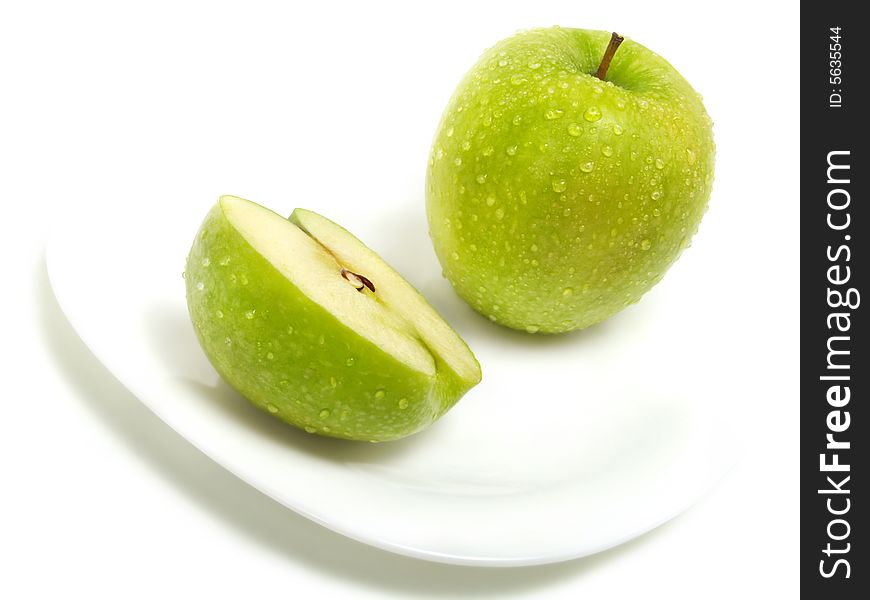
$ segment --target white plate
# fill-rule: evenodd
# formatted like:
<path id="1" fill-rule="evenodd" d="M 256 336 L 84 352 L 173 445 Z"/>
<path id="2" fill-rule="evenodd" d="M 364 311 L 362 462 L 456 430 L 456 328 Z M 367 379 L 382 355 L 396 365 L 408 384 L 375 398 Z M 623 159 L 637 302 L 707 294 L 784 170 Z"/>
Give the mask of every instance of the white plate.
<path id="1" fill-rule="evenodd" d="M 394 552 L 447 563 L 499 566 L 541 564 L 584 556 L 627 541 L 674 517 L 698 499 L 733 461 L 735 454 L 729 411 L 737 384 L 726 362 L 739 355 L 732 324 L 709 306 L 727 306 L 728 292 L 703 253 L 693 248 L 645 300 L 605 323 L 582 333 L 555 337 L 531 336 L 497 327 L 467 308 L 442 278 L 428 240 L 422 205 L 386 204 L 376 215 L 352 203 L 312 206 L 345 225 L 406 274 L 465 338 L 481 362 L 485 379 L 431 429 L 403 441 L 375 445 L 325 439 L 296 430 L 251 407 L 220 380 L 200 350 L 187 317 L 182 272 L 186 252 L 211 199 L 188 204 L 151 198 L 148 211 L 136 201 L 100 214 L 81 208 L 61 218 L 48 247 L 48 264 L 52 285 L 66 315 L 92 351 L 134 394 L 181 435 L 239 477 L 300 514 L 352 538 Z M 253 198 L 288 214 L 294 205 Z"/>

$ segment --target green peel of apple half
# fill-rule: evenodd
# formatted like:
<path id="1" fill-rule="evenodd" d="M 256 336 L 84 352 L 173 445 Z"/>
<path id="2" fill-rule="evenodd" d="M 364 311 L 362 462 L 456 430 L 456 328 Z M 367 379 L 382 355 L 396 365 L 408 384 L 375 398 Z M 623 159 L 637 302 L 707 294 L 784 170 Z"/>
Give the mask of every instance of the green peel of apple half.
<path id="1" fill-rule="evenodd" d="M 307 210 L 295 209 L 289 220 L 251 201 L 224 195 L 206 216 L 187 258 L 185 277 L 189 315 L 203 350 L 222 378 L 257 407 L 310 433 L 355 440 L 380 441 L 399 439 L 424 429 L 450 409 L 482 377 L 478 362 L 462 339 L 403 277 L 349 232 L 324 217 Z"/>

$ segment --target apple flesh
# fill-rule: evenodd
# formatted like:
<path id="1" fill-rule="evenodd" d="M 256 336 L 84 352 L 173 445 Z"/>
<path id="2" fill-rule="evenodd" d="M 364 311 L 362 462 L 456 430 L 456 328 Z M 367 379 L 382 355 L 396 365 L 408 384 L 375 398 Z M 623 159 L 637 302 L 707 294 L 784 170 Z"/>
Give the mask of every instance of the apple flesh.
<path id="1" fill-rule="evenodd" d="M 427 208 L 431 238 L 447 279 L 473 308 L 497 323 L 531 332 L 555 333 L 585 328 L 638 301 L 662 276 L 688 245 L 705 211 L 713 182 L 714 152 L 712 125 L 699 95 L 666 60 L 632 40 L 625 40 L 615 53 L 603 80 L 595 76 L 612 35 L 608 32 L 559 28 L 523 32 L 490 48 L 460 83 L 445 111 L 432 146 L 427 177 Z"/>
<path id="2" fill-rule="evenodd" d="M 224 195 L 205 218 L 188 256 L 185 274 L 188 307 L 193 326 L 204 351 L 220 375 L 243 396 L 268 413 L 312 433 L 357 440 L 382 441 L 400 438 L 421 430 L 443 415 L 480 379 L 480 367 L 464 342 L 410 284 L 350 233 L 317 213 L 298 209 L 287 219 L 255 203 Z"/>

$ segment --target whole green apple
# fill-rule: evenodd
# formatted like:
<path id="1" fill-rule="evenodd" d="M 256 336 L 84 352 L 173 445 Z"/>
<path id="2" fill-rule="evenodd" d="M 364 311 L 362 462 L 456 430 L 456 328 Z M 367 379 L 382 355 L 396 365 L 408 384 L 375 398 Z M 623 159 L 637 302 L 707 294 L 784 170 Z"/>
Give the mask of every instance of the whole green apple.
<path id="1" fill-rule="evenodd" d="M 254 203 L 225 195 L 206 216 L 187 258 L 185 275 L 188 310 L 201 346 L 217 371 L 230 385 L 259 408 L 310 433 L 357 440 L 382 441 L 400 438 L 425 428 L 452 407 L 480 378 L 480 367 L 465 343 L 410 284 L 349 232 L 314 212 L 297 209 L 288 220 Z"/>
<path id="2" fill-rule="evenodd" d="M 603 31 L 551 28 L 522 32 L 490 48 L 459 84 L 443 116 L 432 147 L 427 177 L 427 205 L 430 233 L 445 275 L 462 298 L 493 321 L 530 332 L 563 332 L 587 327 L 638 301 L 663 275 L 688 244 L 705 212 L 713 181 L 714 149 L 711 121 L 698 94 L 665 59 L 637 43 Z"/>

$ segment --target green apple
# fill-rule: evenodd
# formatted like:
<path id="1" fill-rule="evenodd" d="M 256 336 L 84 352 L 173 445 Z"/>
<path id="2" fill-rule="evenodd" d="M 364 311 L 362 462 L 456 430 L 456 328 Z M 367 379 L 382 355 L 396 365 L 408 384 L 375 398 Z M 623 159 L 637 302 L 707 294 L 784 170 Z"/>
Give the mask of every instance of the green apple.
<path id="1" fill-rule="evenodd" d="M 551 28 L 522 32 L 488 49 L 457 88 L 442 118 L 432 148 L 427 176 L 427 205 L 430 233 L 445 275 L 462 298 L 493 321 L 525 331 L 554 333 L 585 328 L 639 300 L 663 275 L 688 244 L 705 212 L 713 181 L 714 151 L 712 124 L 699 95 L 665 59 L 637 43 L 603 31 Z"/>
<path id="2" fill-rule="evenodd" d="M 312 433 L 348 439 L 383 441 L 404 437 L 425 428 L 451 408 L 463 394 L 480 381 L 480 367 L 465 343 L 411 285 L 348 231 L 316 213 L 297 208 L 288 220 L 259 205 L 236 197 L 223 196 L 205 218 L 187 258 L 185 277 L 189 314 L 203 350 L 222 377 L 243 396 L 268 413 Z"/>

